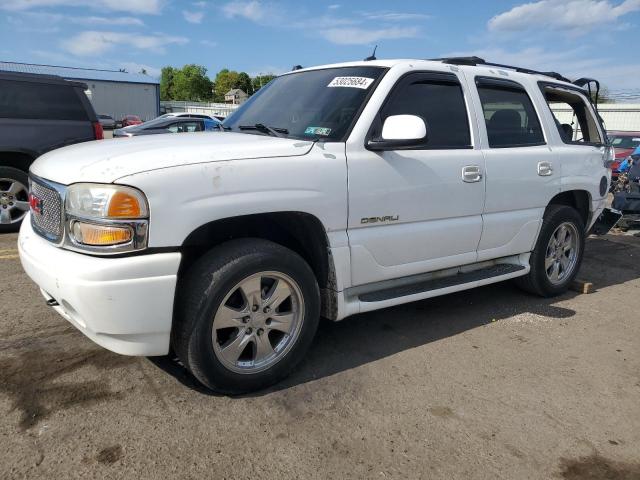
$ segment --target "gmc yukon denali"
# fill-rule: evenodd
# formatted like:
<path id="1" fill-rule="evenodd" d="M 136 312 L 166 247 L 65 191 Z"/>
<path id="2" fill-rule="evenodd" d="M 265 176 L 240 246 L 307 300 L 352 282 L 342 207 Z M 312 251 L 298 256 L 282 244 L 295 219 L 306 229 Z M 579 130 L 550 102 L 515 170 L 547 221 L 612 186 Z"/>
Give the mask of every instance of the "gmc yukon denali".
<path id="1" fill-rule="evenodd" d="M 19 252 L 24 269 L 40 288 L 49 305 L 100 346 L 125 355 L 160 356 L 173 352 L 202 384 L 220 393 L 240 393 L 262 388 L 281 380 L 306 355 L 321 317 L 336 321 L 361 313 L 511 279 L 531 293 L 550 297 L 565 292 L 580 268 L 586 234 L 604 208 L 613 156 L 600 119 L 585 90 L 559 75 L 491 64 L 474 57 L 431 60 L 365 61 L 301 69 L 280 76 L 257 92 L 215 132 L 128 138 L 66 147 L 39 157 L 30 168 L 30 212 L 19 233 Z M 559 124 L 549 105 L 568 104 L 575 113 L 575 125 Z"/>

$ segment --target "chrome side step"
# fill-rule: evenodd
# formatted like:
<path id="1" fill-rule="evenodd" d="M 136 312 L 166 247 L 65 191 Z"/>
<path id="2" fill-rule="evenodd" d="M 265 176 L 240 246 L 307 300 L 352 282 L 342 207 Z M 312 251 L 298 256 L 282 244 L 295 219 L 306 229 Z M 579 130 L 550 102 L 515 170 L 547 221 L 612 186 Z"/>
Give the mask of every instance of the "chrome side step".
<path id="1" fill-rule="evenodd" d="M 417 283 L 408 284 L 360 294 L 357 298 L 362 302 L 381 302 L 395 298 L 410 296 L 437 290 L 448 289 L 448 288 L 473 283 L 498 277 L 510 276 L 518 272 L 524 273 L 526 268 L 524 265 L 510 264 L 496 264 L 483 268 L 465 272 L 460 272 L 454 275 L 428 279 Z"/>

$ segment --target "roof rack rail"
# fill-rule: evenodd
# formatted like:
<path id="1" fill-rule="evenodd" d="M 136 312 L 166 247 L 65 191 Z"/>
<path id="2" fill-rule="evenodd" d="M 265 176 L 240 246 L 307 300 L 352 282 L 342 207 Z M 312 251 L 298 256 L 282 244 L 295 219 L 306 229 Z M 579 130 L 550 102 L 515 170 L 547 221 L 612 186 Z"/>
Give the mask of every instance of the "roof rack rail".
<path id="1" fill-rule="evenodd" d="M 438 58 L 434 60 L 449 64 L 473 66 L 482 65 L 513 70 L 522 73 L 544 75 L 560 81 L 571 83 L 569 79 L 556 72 L 546 71 L 540 71 L 502 64 L 488 62 L 481 58 L 476 56 L 470 56 L 466 57 L 454 57 Z"/>

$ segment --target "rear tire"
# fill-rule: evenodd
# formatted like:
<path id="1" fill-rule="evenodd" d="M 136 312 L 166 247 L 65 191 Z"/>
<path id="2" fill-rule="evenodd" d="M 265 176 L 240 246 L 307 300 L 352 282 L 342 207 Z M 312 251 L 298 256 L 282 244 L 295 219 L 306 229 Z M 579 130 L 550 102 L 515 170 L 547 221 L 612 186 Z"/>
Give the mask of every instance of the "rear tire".
<path id="1" fill-rule="evenodd" d="M 298 254 L 280 245 L 262 239 L 239 239 L 217 246 L 201 258 L 188 272 L 180 287 L 172 340 L 173 347 L 180 360 L 202 384 L 214 391 L 226 394 L 238 394 L 258 390 L 274 384 L 287 376 L 304 356 L 314 337 L 320 317 L 320 298 L 318 285 L 313 271 Z"/>
<path id="2" fill-rule="evenodd" d="M 14 232 L 18 231 L 23 219 L 29 211 L 28 186 L 28 174 L 22 170 L 12 167 L 0 166 L 0 233 Z"/>
<path id="3" fill-rule="evenodd" d="M 581 217 L 575 209 L 564 205 L 550 205 L 545 212 L 540 233 L 530 259 L 530 265 L 531 269 L 528 275 L 515 279 L 515 283 L 525 291 L 544 297 L 553 297 L 566 292 L 578 273 L 583 258 L 585 235 L 585 227 Z"/>

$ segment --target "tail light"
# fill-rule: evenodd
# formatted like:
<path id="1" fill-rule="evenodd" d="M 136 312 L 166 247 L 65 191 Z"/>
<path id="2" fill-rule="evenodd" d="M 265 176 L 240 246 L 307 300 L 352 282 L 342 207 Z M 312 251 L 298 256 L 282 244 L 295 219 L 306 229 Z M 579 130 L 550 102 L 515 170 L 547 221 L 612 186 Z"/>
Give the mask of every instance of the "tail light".
<path id="1" fill-rule="evenodd" d="M 93 124 L 94 136 L 96 140 L 100 140 L 104 139 L 103 127 L 102 126 L 99 122 L 94 122 Z"/>

